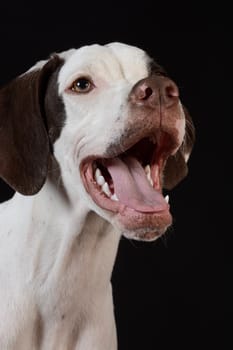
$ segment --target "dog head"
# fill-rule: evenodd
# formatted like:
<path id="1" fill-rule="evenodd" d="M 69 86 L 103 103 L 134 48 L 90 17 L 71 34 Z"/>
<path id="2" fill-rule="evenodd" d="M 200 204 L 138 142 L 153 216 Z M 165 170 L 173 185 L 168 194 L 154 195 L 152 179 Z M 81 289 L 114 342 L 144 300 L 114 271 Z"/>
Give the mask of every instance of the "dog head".
<path id="1" fill-rule="evenodd" d="M 152 240 L 161 235 L 172 222 L 169 206 L 162 193 L 163 188 L 172 189 L 187 173 L 187 163 L 194 141 L 194 129 L 192 121 L 180 100 L 177 86 L 167 75 L 164 70 L 143 51 L 138 48 L 119 43 L 113 43 L 105 46 L 93 45 L 67 51 L 53 56 L 47 61 L 40 62 L 25 73 L 0 90 L 0 174 L 9 185 L 22 194 L 31 195 L 39 191 L 46 180 L 49 161 L 52 154 L 59 164 L 64 185 L 72 202 L 84 197 L 83 204 L 109 221 L 128 237 L 137 239 Z"/>

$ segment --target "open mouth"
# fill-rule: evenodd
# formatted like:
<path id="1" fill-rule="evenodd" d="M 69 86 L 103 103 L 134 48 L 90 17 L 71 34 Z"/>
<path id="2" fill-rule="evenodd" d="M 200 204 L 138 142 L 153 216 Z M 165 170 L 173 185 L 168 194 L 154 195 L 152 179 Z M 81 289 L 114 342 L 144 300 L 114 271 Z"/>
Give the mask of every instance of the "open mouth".
<path id="1" fill-rule="evenodd" d="M 84 160 L 81 165 L 81 173 L 85 187 L 95 203 L 100 207 L 113 213 L 117 213 L 126 228 L 131 230 L 135 230 L 144 228 L 148 230 L 148 227 L 159 232 L 164 232 L 171 223 L 171 216 L 169 212 L 168 196 L 164 197 L 162 193 L 163 171 L 166 161 L 172 150 L 171 141 L 169 135 L 164 132 L 159 132 L 155 135 L 146 137 L 138 140 L 122 151 L 120 146 L 111 147 L 111 152 L 103 157 L 90 157 Z"/>
<path id="2" fill-rule="evenodd" d="M 139 140 L 135 143 L 119 153 L 120 147 L 115 146 L 113 154 L 105 157 L 92 157 L 83 161 L 81 167 L 81 172 L 86 190 L 91 196 L 95 203 L 102 208 L 113 212 L 123 214 L 128 209 L 135 212 L 147 215 L 154 214 L 160 215 L 164 212 L 169 211 L 168 197 L 164 198 L 162 194 L 162 175 L 166 160 L 170 153 L 171 149 L 169 135 L 165 133 L 159 132 L 156 135 L 145 137 Z"/>

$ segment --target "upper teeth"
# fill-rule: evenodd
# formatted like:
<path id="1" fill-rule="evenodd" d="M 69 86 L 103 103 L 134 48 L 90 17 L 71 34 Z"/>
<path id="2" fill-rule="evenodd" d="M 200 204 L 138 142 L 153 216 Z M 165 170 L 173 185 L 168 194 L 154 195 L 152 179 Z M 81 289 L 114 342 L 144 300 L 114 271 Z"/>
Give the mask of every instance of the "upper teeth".
<path id="1" fill-rule="evenodd" d="M 111 196 L 111 192 L 107 182 L 106 182 L 102 185 L 102 189 L 105 194 L 109 197 Z"/>
<path id="2" fill-rule="evenodd" d="M 95 172 L 95 179 L 98 185 L 101 186 L 102 186 L 106 183 L 104 177 L 103 177 L 101 172 L 99 168 L 97 168 Z"/>
<path id="3" fill-rule="evenodd" d="M 116 194 L 112 194 L 108 184 L 106 181 L 99 168 L 96 168 L 94 176 L 97 183 L 101 188 L 104 193 L 110 198 L 114 201 L 118 201 Z"/>
<path id="4" fill-rule="evenodd" d="M 151 170 L 150 165 L 147 165 L 144 169 L 148 180 L 152 187 L 153 187 L 153 181 L 151 177 Z"/>
<path id="5" fill-rule="evenodd" d="M 151 170 L 150 165 L 147 165 L 144 169 L 148 180 L 149 182 L 152 186 L 153 188 L 153 181 L 151 177 Z M 159 176 L 158 175 L 159 168 L 157 167 L 156 166 L 154 170 L 155 172 L 155 176 Z M 165 198 L 166 202 L 169 203 L 169 197 L 168 194 Z"/>
<path id="6" fill-rule="evenodd" d="M 118 201 L 117 195 L 114 193 L 113 195 L 112 193 L 107 182 L 106 181 L 99 168 L 96 168 L 94 176 L 97 183 L 101 188 L 104 193 L 110 198 L 114 201 Z M 150 165 L 147 165 L 144 169 L 148 180 L 152 187 L 153 187 L 153 181 L 151 177 L 151 170 Z M 168 194 L 165 198 L 165 199 L 168 204 L 169 200 L 169 198 Z"/>

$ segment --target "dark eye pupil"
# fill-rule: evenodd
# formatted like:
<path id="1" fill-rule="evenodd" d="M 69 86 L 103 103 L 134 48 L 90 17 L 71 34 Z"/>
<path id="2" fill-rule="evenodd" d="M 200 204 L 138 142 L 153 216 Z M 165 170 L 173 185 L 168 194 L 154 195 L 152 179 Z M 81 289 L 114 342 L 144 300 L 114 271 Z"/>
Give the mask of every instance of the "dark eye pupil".
<path id="1" fill-rule="evenodd" d="M 78 80 L 77 80 L 76 84 L 79 89 L 84 90 L 88 89 L 90 84 L 90 83 L 87 79 L 83 78 L 82 78 Z"/>

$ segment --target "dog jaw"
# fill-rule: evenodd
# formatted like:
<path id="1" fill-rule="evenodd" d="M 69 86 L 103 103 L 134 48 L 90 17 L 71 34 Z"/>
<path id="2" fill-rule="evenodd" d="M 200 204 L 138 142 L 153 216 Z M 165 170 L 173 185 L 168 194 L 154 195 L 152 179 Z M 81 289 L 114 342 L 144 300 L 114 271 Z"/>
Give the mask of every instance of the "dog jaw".
<path id="1" fill-rule="evenodd" d="M 81 164 L 80 169 L 81 175 L 85 189 L 97 206 L 106 212 L 109 219 L 126 237 L 141 240 L 151 241 L 157 238 L 166 231 L 172 222 L 168 201 L 162 194 L 162 174 L 167 154 L 167 149 L 163 147 L 163 142 L 159 145 L 149 140 L 149 138 L 143 138 L 121 153 L 117 154 L 120 147 L 115 145 L 113 153 L 104 158 L 95 156 L 86 158 Z M 149 162 L 146 166 L 142 164 Z"/>
<path id="2" fill-rule="evenodd" d="M 153 206 L 140 209 L 134 209 L 123 203 L 118 198 L 116 201 L 117 194 L 112 195 L 108 195 L 104 192 L 103 185 L 100 187 L 93 176 L 92 163 L 90 162 L 84 165 L 81 171 L 83 182 L 86 190 L 98 207 L 107 212 L 107 216 L 109 216 L 112 224 L 120 230 L 126 238 L 149 241 L 156 239 L 165 232 L 172 222 L 172 218 L 169 209 L 169 205 L 164 197 L 163 203 L 160 203 L 160 208 L 152 207 Z M 150 191 L 153 191 L 152 186 Z"/>

